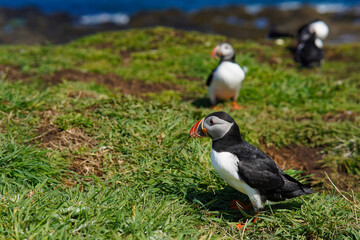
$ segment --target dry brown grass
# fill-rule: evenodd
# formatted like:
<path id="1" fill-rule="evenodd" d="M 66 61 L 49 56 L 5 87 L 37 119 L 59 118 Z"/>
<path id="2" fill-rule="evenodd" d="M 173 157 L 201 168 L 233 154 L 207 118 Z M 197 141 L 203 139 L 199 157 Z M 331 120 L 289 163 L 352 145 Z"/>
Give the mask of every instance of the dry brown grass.
<path id="1" fill-rule="evenodd" d="M 76 172 L 81 175 L 88 176 L 93 174 L 97 176 L 103 176 L 103 164 L 106 159 L 106 155 L 109 151 L 109 148 L 98 148 L 98 143 L 94 138 L 88 135 L 81 129 L 76 127 L 64 130 L 55 125 L 54 121 L 58 113 L 54 111 L 50 110 L 41 114 L 42 118 L 40 125 L 37 129 L 37 136 L 29 140 L 30 143 L 35 144 L 39 147 L 51 150 L 56 150 L 64 153 L 66 157 L 70 162 L 69 169 Z"/>

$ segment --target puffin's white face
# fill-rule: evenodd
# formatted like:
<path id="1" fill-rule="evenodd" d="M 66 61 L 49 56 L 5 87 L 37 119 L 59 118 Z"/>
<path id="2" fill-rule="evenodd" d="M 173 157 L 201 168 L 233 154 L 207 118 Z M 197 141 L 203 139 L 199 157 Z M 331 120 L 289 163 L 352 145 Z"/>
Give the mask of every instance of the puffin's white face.
<path id="1" fill-rule="evenodd" d="M 326 39 L 329 33 L 329 29 L 326 23 L 322 21 L 317 21 L 309 25 L 309 30 L 311 33 L 315 33 L 317 37 L 323 40 Z"/>
<path id="2" fill-rule="evenodd" d="M 212 50 L 212 51 L 211 55 L 214 57 L 216 56 L 221 58 L 224 60 L 229 60 L 233 58 L 235 54 L 235 52 L 231 44 L 227 43 L 222 43 L 218 45 Z"/>
<path id="3" fill-rule="evenodd" d="M 225 136 L 228 131 L 230 130 L 234 123 L 235 122 L 231 123 L 215 116 L 210 116 L 206 118 L 205 117 L 203 127 L 207 130 L 203 132 L 208 132 L 205 134 L 214 140 L 220 139 Z"/>
<path id="4" fill-rule="evenodd" d="M 215 140 L 223 138 L 228 132 L 231 128 L 235 122 L 230 122 L 213 115 L 211 115 L 204 118 L 202 119 L 195 124 L 191 129 L 189 135 L 191 137 L 209 137 Z"/>

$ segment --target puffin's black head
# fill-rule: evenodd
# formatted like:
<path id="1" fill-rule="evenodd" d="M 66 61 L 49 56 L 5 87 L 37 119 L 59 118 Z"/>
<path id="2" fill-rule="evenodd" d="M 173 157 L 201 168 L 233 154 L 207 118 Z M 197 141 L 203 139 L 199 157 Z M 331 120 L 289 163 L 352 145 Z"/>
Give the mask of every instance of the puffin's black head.
<path id="1" fill-rule="evenodd" d="M 225 42 L 219 44 L 212 50 L 211 55 L 213 57 L 218 57 L 222 60 L 220 61 L 234 61 L 235 57 L 235 51 L 231 44 Z"/>
<path id="2" fill-rule="evenodd" d="M 191 129 L 189 135 L 192 137 L 203 137 L 208 136 L 214 140 L 218 140 L 223 138 L 226 136 L 230 136 L 241 139 L 241 138 L 238 126 L 230 115 L 224 112 L 220 111 L 221 112 L 215 112 L 210 114 L 196 123 Z"/>
<path id="3" fill-rule="evenodd" d="M 311 36 L 309 35 L 314 34 L 315 34 L 316 38 L 323 40 L 325 40 L 327 37 L 329 33 L 329 28 L 327 24 L 323 21 L 319 19 L 316 19 L 301 27 L 298 31 L 298 38 L 299 42 L 306 42 Z"/>

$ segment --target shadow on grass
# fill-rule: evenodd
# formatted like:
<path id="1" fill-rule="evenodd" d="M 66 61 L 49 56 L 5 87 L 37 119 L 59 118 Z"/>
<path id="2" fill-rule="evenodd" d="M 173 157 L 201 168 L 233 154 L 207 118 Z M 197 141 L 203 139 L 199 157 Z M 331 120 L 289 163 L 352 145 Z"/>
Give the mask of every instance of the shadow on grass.
<path id="1" fill-rule="evenodd" d="M 235 222 L 240 221 L 244 221 L 249 217 L 243 215 L 240 210 L 235 210 L 230 207 L 230 203 L 234 200 L 237 200 L 246 204 L 246 205 L 250 204 L 250 200 L 246 195 L 239 192 L 227 185 L 224 189 L 218 190 L 214 192 L 200 192 L 195 189 L 188 189 L 186 197 L 187 201 L 192 203 L 199 204 L 201 207 L 222 217 L 228 221 Z M 275 211 L 278 209 L 284 209 L 293 210 L 301 208 L 301 203 L 297 201 L 288 201 L 272 204 L 269 208 L 269 205 L 265 205 L 264 211 Z M 245 213 L 251 216 L 255 216 L 253 210 L 245 210 Z"/>
<path id="2" fill-rule="evenodd" d="M 208 97 L 201 97 L 203 98 L 198 98 L 192 101 L 191 104 L 196 107 L 199 108 L 211 108 L 211 106 L 212 106 Z"/>
<path id="3" fill-rule="evenodd" d="M 251 202 L 246 195 L 239 192 L 227 185 L 224 189 L 218 190 L 214 192 L 199 192 L 195 190 L 193 192 L 190 188 L 187 193 L 186 200 L 192 203 L 199 204 L 201 207 L 214 214 L 217 214 L 228 221 L 233 222 L 243 222 L 251 216 L 255 216 L 254 215 L 253 209 L 245 210 L 245 212 L 248 216 L 244 215 L 240 210 L 232 209 L 229 204 L 234 200 L 237 200 L 244 203 L 247 205 Z M 267 204 L 263 210 L 264 212 L 275 211 L 278 209 L 282 209 L 295 210 L 301 208 L 302 204 L 298 201 L 293 201 L 288 201 L 277 203 L 271 204 L 271 207 Z"/>
<path id="4" fill-rule="evenodd" d="M 192 101 L 191 104 L 196 107 L 199 108 L 206 108 L 211 109 L 212 107 L 211 103 L 208 97 L 201 97 L 203 98 L 198 98 Z M 231 99 L 225 100 L 219 100 L 218 98 L 216 106 L 220 108 L 223 108 L 225 104 L 227 104 L 230 100 Z"/>
<path id="5" fill-rule="evenodd" d="M 198 204 L 202 208 L 213 213 L 213 214 L 217 214 L 227 220 L 232 222 L 245 220 L 246 218 L 240 211 L 232 209 L 230 206 L 231 201 L 236 200 L 240 201 L 248 205 L 250 202 L 247 196 L 243 194 L 228 186 L 223 189 L 213 191 L 215 192 L 202 191 L 198 191 L 198 189 L 194 189 L 188 188 L 186 199 L 188 202 Z M 253 214 L 253 211 L 247 211 L 248 214 Z"/>

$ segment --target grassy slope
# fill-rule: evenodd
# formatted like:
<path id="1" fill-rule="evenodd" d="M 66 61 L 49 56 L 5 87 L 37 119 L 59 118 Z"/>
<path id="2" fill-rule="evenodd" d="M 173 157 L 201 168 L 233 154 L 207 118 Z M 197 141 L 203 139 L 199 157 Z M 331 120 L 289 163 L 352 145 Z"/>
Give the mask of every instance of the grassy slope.
<path id="1" fill-rule="evenodd" d="M 211 111 L 201 98 L 207 97 L 204 81 L 211 68 L 216 67 L 217 61 L 209 58 L 209 51 L 225 37 L 175 31 L 167 28 L 149 29 L 97 34 L 63 46 L 0 46 L 0 64 L 14 66 L 36 83 L 9 82 L 4 75 L 0 87 L 0 131 L 1 135 L 0 166 L 1 179 L 0 192 L 0 234 L 6 238 L 30 239 L 53 238 L 130 238 L 141 239 L 192 238 L 231 239 L 243 237 L 280 238 L 356 238 L 360 237 L 359 204 L 349 202 L 333 191 L 318 189 L 317 193 L 265 209 L 256 225 L 241 214 L 228 208 L 230 199 L 244 197 L 225 184 L 214 172 L 209 161 L 211 143 L 206 139 L 190 141 L 182 152 L 177 151 L 187 138 L 187 134 L 193 123 Z M 345 45 L 327 48 L 329 59 L 320 70 L 305 70 L 296 68 L 284 47 L 269 43 L 241 42 L 231 39 L 232 44 L 238 51 L 237 63 L 248 66 L 249 70 L 238 100 L 247 109 L 232 113 L 247 141 L 258 146 L 262 140 L 280 147 L 294 143 L 323 148 L 323 162 L 330 167 L 346 170 L 348 175 L 359 173 L 359 80 L 358 66 L 360 45 Z M 161 94 L 148 94 L 150 101 L 123 95 L 104 86 L 93 83 L 71 82 L 65 81 L 59 85 L 42 87 L 43 78 L 64 69 L 73 69 L 104 74 L 114 73 L 130 81 L 135 79 L 147 82 L 170 83 L 182 86 L 184 92 L 165 91 Z M 333 122 L 325 120 L 325 116 L 335 116 L 344 111 L 352 111 L 356 118 Z M 248 231 L 238 231 L 235 226 L 239 222 L 249 220 Z M 226 102 L 222 105 L 225 111 L 230 111 L 230 104 Z M 193 100 L 182 101 L 182 96 Z"/>

